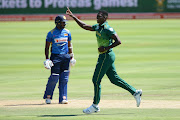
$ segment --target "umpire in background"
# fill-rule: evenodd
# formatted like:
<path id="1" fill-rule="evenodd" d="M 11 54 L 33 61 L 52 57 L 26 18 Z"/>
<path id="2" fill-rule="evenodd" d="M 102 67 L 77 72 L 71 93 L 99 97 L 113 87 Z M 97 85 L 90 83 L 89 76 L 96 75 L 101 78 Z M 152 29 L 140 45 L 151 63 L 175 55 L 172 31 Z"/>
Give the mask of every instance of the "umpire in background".
<path id="1" fill-rule="evenodd" d="M 62 15 L 58 15 L 55 19 L 55 21 L 56 27 L 50 31 L 48 33 L 46 38 L 45 53 L 46 61 L 44 61 L 44 65 L 46 69 L 51 69 L 51 74 L 49 78 L 47 83 L 45 92 L 43 98 L 47 100 L 45 100 L 46 104 L 50 104 L 52 99 L 54 90 L 57 83 L 59 80 L 59 103 L 62 104 L 68 104 L 67 95 L 67 85 L 69 77 L 69 64 L 74 65 L 76 61 L 74 58 L 73 50 L 71 40 L 71 34 L 69 30 L 65 29 L 66 23 L 66 17 Z M 51 45 L 51 56 L 49 60 L 49 49 Z"/>

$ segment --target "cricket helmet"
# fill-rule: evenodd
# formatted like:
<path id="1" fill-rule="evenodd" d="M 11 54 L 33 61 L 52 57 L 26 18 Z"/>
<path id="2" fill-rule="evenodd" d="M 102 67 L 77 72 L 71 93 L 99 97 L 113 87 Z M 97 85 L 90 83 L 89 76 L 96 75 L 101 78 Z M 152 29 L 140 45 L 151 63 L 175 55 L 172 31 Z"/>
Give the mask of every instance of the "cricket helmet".
<path id="1" fill-rule="evenodd" d="M 66 20 L 67 21 L 65 16 L 63 15 L 58 15 L 55 19 L 55 23 L 56 25 L 60 25 L 61 22 L 65 22 L 66 24 Z"/>

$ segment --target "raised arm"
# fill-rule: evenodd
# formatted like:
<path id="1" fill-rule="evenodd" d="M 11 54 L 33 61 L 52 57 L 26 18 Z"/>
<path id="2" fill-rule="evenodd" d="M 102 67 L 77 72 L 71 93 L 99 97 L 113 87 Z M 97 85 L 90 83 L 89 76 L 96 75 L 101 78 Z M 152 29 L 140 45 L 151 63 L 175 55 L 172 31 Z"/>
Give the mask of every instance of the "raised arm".
<path id="1" fill-rule="evenodd" d="M 83 22 L 80 20 L 75 16 L 73 14 L 67 6 L 67 9 L 66 14 L 73 18 L 80 27 L 86 30 L 93 31 L 94 31 L 91 25 L 88 25 Z"/>

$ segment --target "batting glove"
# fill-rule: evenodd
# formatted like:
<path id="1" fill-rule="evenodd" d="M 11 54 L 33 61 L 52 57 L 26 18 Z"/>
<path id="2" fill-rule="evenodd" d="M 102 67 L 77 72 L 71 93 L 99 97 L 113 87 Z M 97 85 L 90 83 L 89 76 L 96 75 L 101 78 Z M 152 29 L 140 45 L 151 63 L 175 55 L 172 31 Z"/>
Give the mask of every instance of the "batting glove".
<path id="1" fill-rule="evenodd" d="M 50 59 L 46 59 L 46 61 L 44 61 L 44 67 L 47 69 L 52 69 L 50 68 L 55 65 L 53 63 Z"/>
<path id="2" fill-rule="evenodd" d="M 76 60 L 74 58 L 74 53 L 71 53 L 69 54 L 71 58 L 70 63 L 71 66 L 74 66 L 76 62 Z"/>
<path id="3" fill-rule="evenodd" d="M 73 66 L 75 65 L 76 61 L 73 57 L 70 61 L 70 65 Z"/>

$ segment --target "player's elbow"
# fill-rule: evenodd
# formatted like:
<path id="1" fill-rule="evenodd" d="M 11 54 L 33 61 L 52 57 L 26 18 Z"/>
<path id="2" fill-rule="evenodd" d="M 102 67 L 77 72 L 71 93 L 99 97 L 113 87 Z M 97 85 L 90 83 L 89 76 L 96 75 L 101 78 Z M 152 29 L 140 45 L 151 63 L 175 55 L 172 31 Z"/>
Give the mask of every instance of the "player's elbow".
<path id="1" fill-rule="evenodd" d="M 83 28 L 85 30 L 87 30 L 85 26 L 83 25 L 80 27 Z"/>
<path id="2" fill-rule="evenodd" d="M 119 39 L 117 42 L 117 45 L 120 45 L 121 43 L 121 41 Z"/>

